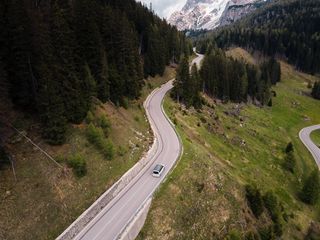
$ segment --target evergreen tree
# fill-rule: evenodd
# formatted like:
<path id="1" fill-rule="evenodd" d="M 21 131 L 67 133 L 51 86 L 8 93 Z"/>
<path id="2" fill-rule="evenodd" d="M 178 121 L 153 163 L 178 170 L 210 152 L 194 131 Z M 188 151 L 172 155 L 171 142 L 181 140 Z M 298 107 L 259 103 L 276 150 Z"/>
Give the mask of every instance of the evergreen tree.
<path id="1" fill-rule="evenodd" d="M 189 87 L 189 89 L 194 90 L 190 93 L 192 93 L 192 101 L 191 105 L 196 108 L 201 108 L 201 98 L 200 94 L 202 83 L 196 64 L 194 64 L 191 69 L 191 77 L 190 75 L 191 80 L 191 84 Z"/>
<path id="2" fill-rule="evenodd" d="M 285 152 L 286 153 L 294 152 L 294 150 L 292 142 L 289 142 L 286 147 Z"/>
<path id="3" fill-rule="evenodd" d="M 319 99 L 320 101 L 320 81 L 316 82 L 315 81 L 312 91 L 312 95 L 315 99 Z"/>
<path id="4" fill-rule="evenodd" d="M 165 51 L 159 30 L 157 26 L 151 25 L 148 29 L 148 36 L 147 53 L 146 53 L 144 61 L 145 61 L 144 67 L 144 71 L 145 75 L 150 75 L 154 77 L 156 74 L 163 75 L 166 63 L 164 53 Z"/>
<path id="5" fill-rule="evenodd" d="M 106 102 L 109 98 L 110 94 L 109 90 L 108 69 L 107 60 L 106 56 L 105 49 L 102 43 L 102 40 L 97 23 L 96 17 L 98 14 L 98 7 L 96 1 L 84 0 L 76 0 L 75 5 L 75 14 L 76 34 L 79 46 L 79 54 L 82 60 L 82 65 L 85 65 L 87 63 L 93 76 L 97 83 L 97 91 L 98 97 L 101 101 Z"/>
<path id="6" fill-rule="evenodd" d="M 81 87 L 80 77 L 77 73 L 76 64 L 76 52 L 74 34 L 70 28 L 68 24 L 67 14 L 69 9 L 60 9 L 57 3 L 53 6 L 52 13 L 51 32 L 53 45 L 57 59 L 58 60 L 56 64 L 58 69 L 58 78 L 62 83 L 64 89 L 62 90 L 65 108 L 66 116 L 68 120 L 74 123 L 80 123 L 84 118 L 88 110 L 86 100 L 87 100 L 83 94 L 84 92 Z"/>
<path id="7" fill-rule="evenodd" d="M 97 95 L 96 92 L 96 82 L 94 78 L 91 73 L 91 71 L 88 65 L 87 64 L 84 66 L 83 73 L 84 79 L 82 82 L 82 86 L 81 86 L 83 93 L 81 94 L 85 97 L 84 98 L 86 105 L 86 109 L 88 109 L 89 110 L 91 106 L 91 99 L 92 97 Z"/>
<path id="8" fill-rule="evenodd" d="M 185 101 L 186 96 L 190 95 L 188 92 L 190 92 L 191 91 L 188 85 L 189 82 L 190 84 L 190 79 L 189 66 L 188 59 L 189 58 L 185 57 L 180 61 L 179 67 L 177 69 L 176 80 L 175 78 L 174 84 L 173 95 L 175 99 L 177 99 L 178 102 L 183 101 Z M 187 91 L 188 91 L 187 94 L 186 91 Z"/>
<path id="9" fill-rule="evenodd" d="M 49 26 L 42 23 L 42 16 L 38 16 L 38 19 L 35 19 L 34 25 L 37 30 L 37 36 L 34 40 L 38 50 L 34 53 L 38 60 L 35 66 L 35 70 L 38 74 L 39 80 L 39 88 L 37 92 L 37 104 L 40 117 L 43 127 L 43 136 L 50 144 L 60 144 L 64 143 L 67 126 L 67 120 L 65 116 L 65 105 L 61 93 L 63 90 L 63 82 L 59 81 L 60 76 L 56 58 L 54 56 L 53 46 L 50 39 Z"/>
<path id="10" fill-rule="evenodd" d="M 296 160 L 294 155 L 292 151 L 291 151 L 286 154 L 284 164 L 284 168 L 292 173 L 294 173 L 296 164 Z"/>
<path id="11" fill-rule="evenodd" d="M 306 180 L 303 186 L 300 196 L 301 196 L 301 200 L 308 204 L 314 205 L 315 204 L 318 202 L 320 193 L 320 185 L 319 170 L 317 169 L 313 170 Z"/>
<path id="12" fill-rule="evenodd" d="M 254 215 L 258 218 L 259 218 L 263 211 L 263 203 L 262 196 L 260 192 L 256 187 L 249 185 L 248 184 L 245 188 L 246 192 L 246 197 L 248 201 L 250 207 Z"/>
<path id="13" fill-rule="evenodd" d="M 13 103 L 21 107 L 29 107 L 33 105 L 35 96 L 35 92 L 36 84 L 34 82 L 30 73 L 31 49 L 31 43 L 28 32 L 29 24 L 29 19 L 26 12 L 26 6 L 24 5 L 24 1 L 12 0 L 8 5 L 8 40 L 9 46 L 8 56 L 6 56 L 8 62 L 7 67 L 8 73 L 8 77 L 11 84 L 11 90 L 10 92 Z"/>

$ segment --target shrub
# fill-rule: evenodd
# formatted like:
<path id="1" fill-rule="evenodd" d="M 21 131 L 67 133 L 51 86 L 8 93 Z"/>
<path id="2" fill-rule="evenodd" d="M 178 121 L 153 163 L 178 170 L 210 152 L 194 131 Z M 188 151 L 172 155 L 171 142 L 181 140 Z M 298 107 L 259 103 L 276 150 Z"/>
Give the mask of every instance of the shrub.
<path id="1" fill-rule="evenodd" d="M 271 216 L 272 217 L 273 217 L 279 214 L 281 211 L 280 205 L 277 197 L 272 191 L 268 191 L 263 197 L 264 205 L 269 212 Z"/>
<path id="2" fill-rule="evenodd" d="M 110 160 L 113 158 L 114 154 L 114 150 L 113 145 L 111 141 L 106 139 L 103 131 L 102 128 L 98 127 L 96 127 L 91 123 L 88 127 L 86 133 L 88 141 L 95 145 L 96 148 L 100 150 L 105 157 L 109 160 Z"/>
<path id="3" fill-rule="evenodd" d="M 226 236 L 226 240 L 241 240 L 241 236 L 239 232 L 236 230 L 231 230 L 227 237 Z"/>
<path id="4" fill-rule="evenodd" d="M 126 98 L 122 98 L 120 101 L 120 107 L 121 105 L 124 109 L 128 109 L 129 107 L 129 100 Z"/>
<path id="5" fill-rule="evenodd" d="M 140 118 L 137 116 L 135 116 L 134 119 L 136 122 L 140 122 Z"/>
<path id="6" fill-rule="evenodd" d="M 259 189 L 257 189 L 257 187 L 249 185 L 248 184 L 245 188 L 246 194 L 246 198 L 253 213 L 257 218 L 259 218 L 263 211 L 263 203 L 262 196 Z"/>
<path id="7" fill-rule="evenodd" d="M 114 155 L 114 148 L 112 142 L 109 140 L 103 140 L 101 143 L 101 150 L 103 154 L 107 159 L 108 160 L 112 160 Z"/>
<path id="8" fill-rule="evenodd" d="M 123 146 L 119 146 L 118 151 L 117 152 L 119 156 L 124 156 L 126 154 L 126 150 Z"/>
<path id="9" fill-rule="evenodd" d="M 309 204 L 313 205 L 316 204 L 319 199 L 320 189 L 320 188 L 319 170 L 315 169 L 308 177 L 305 182 L 301 192 L 300 195 L 301 200 L 306 203 Z"/>
<path id="10" fill-rule="evenodd" d="M 104 135 L 103 130 L 100 128 L 95 127 L 92 123 L 90 123 L 86 131 L 86 134 L 88 141 L 92 143 L 92 144 L 99 145 L 100 141 L 101 142 Z"/>
<path id="11" fill-rule="evenodd" d="M 81 177 L 85 176 L 87 172 L 86 163 L 85 159 L 80 155 L 78 154 L 73 156 L 72 156 L 68 159 L 67 163 L 69 167 L 73 168 L 74 173 L 77 177 Z"/>
<path id="12" fill-rule="evenodd" d="M 255 232 L 248 232 L 245 236 L 245 238 L 243 239 L 248 240 L 260 240 L 260 236 Z"/>
<path id="13" fill-rule="evenodd" d="M 86 120 L 85 120 L 87 124 L 89 124 L 93 122 L 94 121 L 94 117 L 91 111 L 90 110 L 87 114 Z"/>
<path id="14" fill-rule="evenodd" d="M 105 117 L 107 116 L 102 115 L 98 120 L 98 124 L 103 130 L 106 136 L 108 136 L 110 131 L 111 125 L 110 121 Z"/>
<path id="15" fill-rule="evenodd" d="M 268 227 L 263 228 L 259 230 L 260 239 L 263 240 L 274 240 L 275 238 L 273 230 L 273 227 L 272 226 L 268 226 Z"/>
<path id="16" fill-rule="evenodd" d="M 98 122 L 99 120 L 99 126 L 104 129 L 109 129 L 111 127 L 111 123 L 110 122 L 106 117 L 107 116 L 102 115 L 99 119 Z"/>

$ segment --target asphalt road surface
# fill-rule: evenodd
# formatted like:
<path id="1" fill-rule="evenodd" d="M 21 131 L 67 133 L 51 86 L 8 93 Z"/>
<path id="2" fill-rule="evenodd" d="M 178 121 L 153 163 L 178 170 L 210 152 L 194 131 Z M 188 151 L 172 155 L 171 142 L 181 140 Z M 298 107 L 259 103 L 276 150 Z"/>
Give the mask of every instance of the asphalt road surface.
<path id="1" fill-rule="evenodd" d="M 320 125 L 314 125 L 316 126 L 311 126 L 303 129 L 300 131 L 299 136 L 301 140 L 310 152 L 314 158 L 318 166 L 319 169 L 320 167 L 320 148 L 311 140 L 310 135 L 313 131 L 320 129 Z"/>
<path id="2" fill-rule="evenodd" d="M 128 222 L 136 213 L 147 199 L 149 199 L 173 166 L 180 155 L 182 146 L 176 133 L 162 111 L 162 101 L 167 92 L 172 88 L 172 80 L 155 91 L 149 96 L 145 106 L 149 116 L 149 121 L 156 133 L 154 133 L 158 140 L 158 149 L 155 155 L 151 156 L 153 163 L 147 167 L 145 167 L 131 183 L 124 189 L 73 239 L 79 240 L 112 240 L 116 239 L 126 226 Z M 156 178 L 152 176 L 152 171 L 154 166 L 159 163 L 165 165 L 165 170 L 160 178 Z M 198 55 L 198 57 L 193 60 L 192 64 L 195 63 L 199 65 L 203 57 L 202 55 Z"/>

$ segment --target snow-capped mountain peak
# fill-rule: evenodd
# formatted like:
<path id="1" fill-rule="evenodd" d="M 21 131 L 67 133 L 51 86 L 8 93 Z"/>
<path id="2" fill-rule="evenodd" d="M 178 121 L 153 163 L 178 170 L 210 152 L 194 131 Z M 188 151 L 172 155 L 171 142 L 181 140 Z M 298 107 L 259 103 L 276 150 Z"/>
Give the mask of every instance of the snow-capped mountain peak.
<path id="1" fill-rule="evenodd" d="M 240 18 L 250 12 L 256 9 L 254 2 L 266 1 L 264 0 L 188 0 L 184 6 L 180 11 L 176 11 L 172 14 L 168 20 L 170 24 L 177 26 L 178 30 L 193 29 L 212 29 L 220 25 L 224 25 L 234 21 Z"/>

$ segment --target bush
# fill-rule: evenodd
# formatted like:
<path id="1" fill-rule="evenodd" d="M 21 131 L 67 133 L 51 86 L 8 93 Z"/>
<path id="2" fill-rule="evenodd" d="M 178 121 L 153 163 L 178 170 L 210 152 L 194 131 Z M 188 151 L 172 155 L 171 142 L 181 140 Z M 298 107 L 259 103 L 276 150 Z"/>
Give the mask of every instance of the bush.
<path id="1" fill-rule="evenodd" d="M 232 230 L 228 235 L 226 238 L 226 240 L 241 240 L 241 236 L 239 232 L 236 230 Z"/>
<path id="2" fill-rule="evenodd" d="M 105 117 L 107 116 L 102 115 L 98 120 L 98 124 L 103 130 L 106 136 L 108 136 L 110 131 L 111 125 L 110 121 Z"/>
<path id="3" fill-rule="evenodd" d="M 102 140 L 104 136 L 103 130 L 100 128 L 95 127 L 92 123 L 90 123 L 86 131 L 86 134 L 88 141 L 92 143 L 92 144 L 99 145 L 99 144 Z"/>
<path id="4" fill-rule="evenodd" d="M 110 121 L 106 118 L 107 117 L 103 115 L 99 118 L 98 122 L 99 120 L 99 126 L 104 129 L 108 129 L 111 128 L 111 124 Z"/>
<path id="5" fill-rule="evenodd" d="M 317 203 L 319 199 L 320 189 L 320 188 L 319 170 L 315 169 L 308 177 L 304 184 L 304 185 L 300 194 L 300 197 L 303 202 L 313 205 Z"/>
<path id="6" fill-rule="evenodd" d="M 122 98 L 120 101 L 120 107 L 121 105 L 124 109 L 128 109 L 129 107 L 129 100 L 126 98 Z"/>
<path id="7" fill-rule="evenodd" d="M 245 238 L 243 239 L 248 240 L 260 240 L 260 236 L 255 232 L 248 232 L 245 236 Z"/>
<path id="8" fill-rule="evenodd" d="M 85 176 L 87 172 L 86 163 L 85 159 L 80 155 L 79 154 L 77 155 L 71 156 L 67 161 L 68 166 L 72 168 L 73 168 L 74 173 L 77 177 L 81 177 Z"/>
<path id="9" fill-rule="evenodd" d="M 123 146 L 119 146 L 118 151 L 117 152 L 119 156 L 124 156 L 125 155 L 127 151 L 126 150 Z"/>
<path id="10" fill-rule="evenodd" d="M 260 239 L 263 240 L 274 240 L 275 238 L 273 230 L 273 227 L 271 226 L 267 227 L 266 227 L 259 230 Z"/>
<path id="11" fill-rule="evenodd" d="M 257 189 L 257 187 L 249 185 L 248 184 L 245 188 L 246 194 L 246 198 L 253 213 L 257 218 L 259 218 L 263 211 L 263 203 L 262 196 L 259 189 Z"/>
<path id="12" fill-rule="evenodd" d="M 90 110 L 87 114 L 87 116 L 85 120 L 87 124 L 89 124 L 93 122 L 94 121 L 94 117 L 92 112 Z"/>
<path id="13" fill-rule="evenodd" d="M 108 160 L 112 160 L 112 159 L 114 155 L 114 150 L 113 145 L 111 141 L 106 139 L 103 131 L 102 128 L 98 127 L 96 127 L 91 123 L 88 127 L 86 133 L 86 134 L 88 141 L 95 145 L 95 147 L 101 151 L 102 153 Z"/>
<path id="14" fill-rule="evenodd" d="M 114 148 L 112 142 L 109 140 L 103 140 L 101 143 L 101 150 L 103 154 L 107 159 L 108 160 L 112 160 L 114 156 Z"/>

